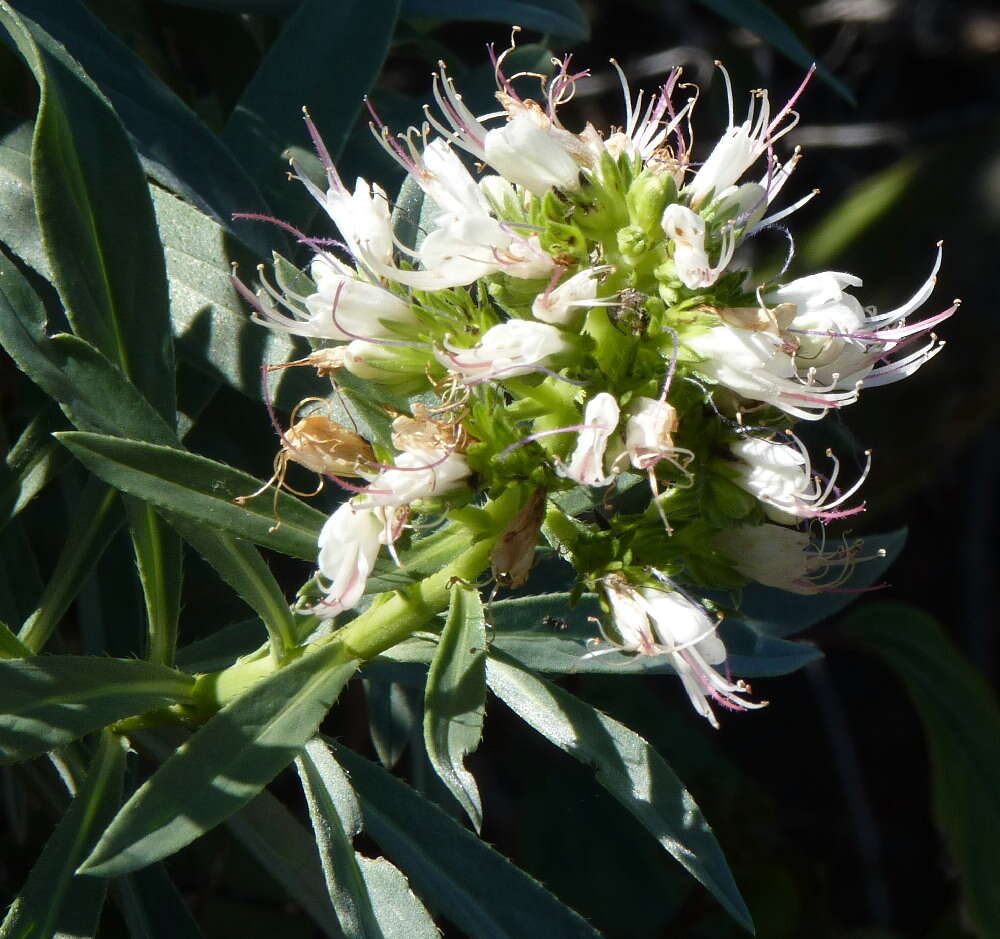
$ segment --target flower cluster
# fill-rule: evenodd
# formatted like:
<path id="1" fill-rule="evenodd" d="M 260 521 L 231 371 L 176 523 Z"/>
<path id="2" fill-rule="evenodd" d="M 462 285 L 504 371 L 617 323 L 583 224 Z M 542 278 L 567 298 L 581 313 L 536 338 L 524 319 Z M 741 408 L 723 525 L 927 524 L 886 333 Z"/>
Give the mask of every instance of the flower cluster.
<path id="1" fill-rule="evenodd" d="M 777 109 L 764 90 L 751 91 L 746 115 L 738 115 L 728 74 L 718 65 L 729 96 L 729 124 L 712 149 L 696 162 L 691 127 L 697 94 L 675 68 L 655 95 L 633 97 L 623 74 L 625 122 L 607 133 L 565 128 L 559 114 L 581 77 L 568 58 L 553 61 L 552 77 L 504 74 L 507 53 L 494 57 L 498 110 L 473 114 L 442 63 L 425 125 L 395 137 L 375 116 L 374 135 L 407 172 L 409 192 L 423 196 L 419 219 L 396 211 L 380 186 L 358 178 L 352 189 L 341 179 L 308 115 L 306 119 L 327 177 L 321 186 L 294 162 L 292 169 L 337 226 L 339 242 L 303 240 L 315 250 L 308 291 L 281 281 L 245 291 L 259 323 L 322 343 L 307 361 L 326 374 L 345 371 L 369 384 L 372 400 L 410 400 L 409 411 L 393 417 L 391 443 L 358 452 L 353 475 L 366 482 L 329 519 L 320 538 L 317 614 L 330 618 L 358 606 L 383 545 L 393 556 L 420 514 L 453 526 L 468 524 L 470 502 L 519 486 L 533 494 L 517 529 L 521 571 L 515 579 L 493 559 L 497 580 L 523 582 L 540 536 L 574 566 L 580 587 L 597 592 L 608 614 L 603 640 L 627 654 L 668 656 L 698 713 L 715 723 L 710 702 L 736 709 L 752 708 L 747 686 L 718 672 L 727 655 L 717 631 L 717 609 L 693 597 L 701 590 L 734 592 L 751 581 L 802 594 L 842 588 L 858 558 L 855 544 L 828 551 L 816 530 L 863 509 L 854 499 L 871 459 L 842 486 L 837 457 L 820 473 L 792 428 L 857 402 L 860 391 L 908 377 L 942 348 L 931 330 L 957 308 L 910 323 L 933 289 L 942 254 L 912 299 L 887 313 L 864 307 L 853 293 L 862 282 L 848 273 L 822 272 L 779 283 L 759 283 L 738 262 L 741 244 L 803 206 L 814 193 L 783 207 L 780 201 L 801 154 L 780 162 L 775 147 L 798 120 L 794 107 L 809 79 Z"/>

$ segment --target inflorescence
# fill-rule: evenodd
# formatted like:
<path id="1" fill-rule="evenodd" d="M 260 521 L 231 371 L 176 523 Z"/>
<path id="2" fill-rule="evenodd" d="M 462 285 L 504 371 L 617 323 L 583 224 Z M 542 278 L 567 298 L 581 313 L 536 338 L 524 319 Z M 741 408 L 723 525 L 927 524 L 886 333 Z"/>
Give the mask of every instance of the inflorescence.
<path id="1" fill-rule="evenodd" d="M 695 595 L 706 590 L 734 592 L 752 581 L 804 595 L 843 588 L 859 558 L 859 541 L 826 546 L 825 524 L 863 510 L 855 498 L 871 461 L 850 479 L 829 450 L 819 470 L 793 429 L 796 421 L 815 421 L 858 400 L 861 390 L 904 379 L 942 349 L 932 330 L 958 307 L 908 323 L 932 292 L 941 260 L 940 246 L 930 274 L 911 299 L 888 313 L 864 307 L 851 292 L 863 283 L 848 273 L 824 272 L 777 283 L 760 283 L 733 261 L 745 240 L 785 219 L 815 193 L 781 208 L 778 201 L 801 156 L 797 149 L 781 164 L 774 146 L 799 120 L 793 109 L 812 72 L 786 105 L 774 111 L 766 90 L 752 90 L 745 118 L 739 122 L 727 71 L 718 63 L 729 97 L 729 125 L 702 163 L 692 161 L 692 118 L 698 92 L 674 69 L 656 95 L 634 99 L 616 62 L 625 97 L 625 123 L 604 136 L 590 124 L 577 134 L 563 126 L 558 113 L 586 72 L 572 72 L 570 57 L 553 61 L 554 75 L 504 75 L 506 52 L 494 58 L 499 110 L 481 117 L 472 113 L 441 63 L 424 126 L 396 137 L 376 119 L 374 134 L 425 196 L 419 226 L 393 218 L 389 198 L 379 186 L 359 178 L 352 191 L 342 182 L 308 114 L 305 118 L 327 176 L 323 189 L 293 162 L 292 169 L 338 227 L 340 242 L 302 239 L 315 250 L 307 289 L 264 280 L 255 293 L 238 283 L 260 324 L 312 339 L 317 349 L 303 362 L 334 379 L 341 370 L 410 401 L 409 413 L 395 413 L 389 449 L 315 413 L 284 432 L 276 473 L 291 459 L 341 484 L 352 494 L 330 517 L 320 535 L 317 577 L 304 607 L 328 619 L 358 607 L 383 546 L 392 555 L 415 527 L 465 524 L 462 508 L 518 484 L 534 493 L 492 559 L 497 583 L 519 586 L 528 574 L 540 534 L 576 571 L 578 586 L 598 593 L 607 614 L 601 647 L 638 655 L 668 655 L 696 710 L 717 726 L 710 702 L 735 710 L 756 707 L 745 684 L 719 671 L 727 652 L 717 633 L 719 610 Z M 526 80 L 538 83 L 538 101 L 516 91 Z M 402 228 L 418 234 L 404 243 Z"/>

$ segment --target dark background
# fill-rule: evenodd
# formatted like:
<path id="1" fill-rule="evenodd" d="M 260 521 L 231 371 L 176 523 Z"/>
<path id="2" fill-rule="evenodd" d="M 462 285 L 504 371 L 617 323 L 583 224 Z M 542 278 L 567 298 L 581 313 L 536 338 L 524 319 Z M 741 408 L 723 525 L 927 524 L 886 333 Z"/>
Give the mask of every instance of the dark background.
<path id="1" fill-rule="evenodd" d="M 785 142 L 802 144 L 806 157 L 783 195 L 788 201 L 816 186 L 823 193 L 790 221 L 798 250 L 790 274 L 843 269 L 864 278 L 863 302 L 889 308 L 903 302 L 927 276 L 938 239 L 945 242 L 944 264 L 928 315 L 963 297 L 964 306 L 940 331 L 951 346 L 913 379 L 866 393 L 845 417 L 859 443 L 874 450 L 874 468 L 864 492 L 869 512 L 851 525 L 858 534 L 909 527 L 909 544 L 877 597 L 916 605 L 936 616 L 954 642 L 992 683 L 997 678 L 995 529 L 1000 450 L 996 433 L 1000 393 L 998 310 L 1000 202 L 1000 10 L 992 3 L 879 0 L 770 4 L 854 97 L 853 102 L 818 78 L 800 101 L 801 123 Z M 717 734 L 690 712 L 678 683 L 670 680 L 571 676 L 566 686 L 648 737 L 686 782 L 715 828 L 763 937 L 954 937 L 966 935 L 953 868 L 932 818 L 927 747 L 917 714 L 892 672 L 845 639 L 834 620 L 805 634 L 828 654 L 826 661 L 787 678 L 755 681 L 755 691 L 772 702 L 764 711 L 725 716 Z M 728 937 L 742 933 L 591 779 L 590 771 L 552 749 L 492 701 L 483 746 L 472 761 L 486 806 L 485 837 L 612 937 Z M 576 64 L 595 73 L 563 116 L 571 130 L 590 120 L 601 130 L 622 120 L 621 94 L 606 62 L 614 55 L 637 87 L 654 88 L 665 69 L 680 63 L 703 90 L 696 124 L 703 149 L 724 126 L 725 109 L 713 58 L 723 60 L 733 76 L 739 115 L 748 88 L 767 87 L 779 103 L 799 84 L 804 69 L 746 30 L 698 2 L 586 2 L 592 39 L 572 46 Z M 213 126 L 220 127 L 282 22 L 277 16 L 228 14 L 145 0 L 93 0 L 89 5 Z M 207 936 L 311 935 L 313 927 L 237 846 L 216 831 L 170 863 Z M 509 28 L 500 24 L 426 22 L 401 29 L 379 87 L 389 109 L 400 94 L 429 98 L 429 74 L 438 55 L 470 68 L 485 62 L 485 42 L 505 46 Z M 259 437 L 268 425 L 258 406 L 224 391 L 210 405 L 205 428 L 226 427 L 226 440 L 206 430 L 191 446 L 259 473 L 267 471 Z M 369 755 L 363 691 L 354 683 L 328 728 Z M 360 142 L 347 153 L 347 164 L 397 184 L 387 162 L 365 163 L 374 150 Z M 750 246 L 746 261 L 774 266 L 785 242 L 766 235 Z M 197 567 L 188 577 L 188 618 L 208 602 Z M 413 781 L 429 785 L 419 753 L 400 764 Z M 39 847 L 30 839 L 11 852 L 12 870 Z M 7 397 L 12 422 L 27 405 L 11 391 Z M 288 778 L 277 789 L 294 803 L 297 786 Z M 301 582 L 303 570 L 289 563 L 289 586 Z M 113 936 L 120 926 L 110 914 L 103 927 Z M 555 53 L 568 48 L 558 37 L 548 37 Z"/>

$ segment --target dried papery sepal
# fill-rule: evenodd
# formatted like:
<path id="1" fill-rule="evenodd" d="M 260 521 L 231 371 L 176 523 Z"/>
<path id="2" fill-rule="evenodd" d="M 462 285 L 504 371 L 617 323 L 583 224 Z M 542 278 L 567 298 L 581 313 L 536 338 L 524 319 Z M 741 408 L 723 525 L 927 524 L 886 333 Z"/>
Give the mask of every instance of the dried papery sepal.
<path id="1" fill-rule="evenodd" d="M 264 493 L 269 488 L 274 487 L 273 507 L 275 522 L 270 531 L 275 531 L 281 524 L 278 506 L 278 495 L 282 489 L 304 498 L 314 497 L 322 491 L 327 476 L 364 477 L 374 460 L 374 453 L 369 443 L 357 433 L 335 422 L 325 415 L 316 413 L 298 419 L 299 409 L 311 403 L 324 401 L 320 398 L 312 397 L 301 400 L 291 413 L 291 426 L 281 433 L 282 445 L 275 457 L 273 476 L 254 493 L 234 498 L 235 503 L 242 505 Z M 302 492 L 291 486 L 286 478 L 289 461 L 294 462 L 319 475 L 317 486 L 312 492 Z"/>

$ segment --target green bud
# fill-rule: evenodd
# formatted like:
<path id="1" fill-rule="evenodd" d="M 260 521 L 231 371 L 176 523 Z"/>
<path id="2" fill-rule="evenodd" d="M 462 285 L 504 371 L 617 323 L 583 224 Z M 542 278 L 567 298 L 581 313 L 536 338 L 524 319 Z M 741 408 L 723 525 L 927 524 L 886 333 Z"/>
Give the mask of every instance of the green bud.
<path id="1" fill-rule="evenodd" d="M 662 239 L 661 219 L 664 211 L 669 204 L 677 200 L 677 187 L 670 173 L 656 172 L 650 169 L 644 169 L 632 183 L 626 196 L 626 201 L 630 217 L 633 223 L 650 235 L 657 235 Z"/>
<path id="2" fill-rule="evenodd" d="M 620 229 L 617 233 L 617 241 L 618 249 L 628 263 L 635 264 L 651 246 L 650 242 L 645 232 L 637 226 L 631 225 Z"/>

